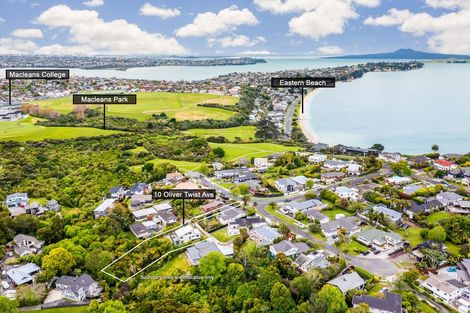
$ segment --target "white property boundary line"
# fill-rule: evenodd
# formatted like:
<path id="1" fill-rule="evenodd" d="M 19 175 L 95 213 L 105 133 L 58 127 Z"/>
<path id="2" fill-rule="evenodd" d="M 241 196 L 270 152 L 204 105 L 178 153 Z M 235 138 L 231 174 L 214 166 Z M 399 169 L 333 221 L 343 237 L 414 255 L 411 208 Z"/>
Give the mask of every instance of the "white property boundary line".
<path id="1" fill-rule="evenodd" d="M 144 240 L 112 262 L 102 269 L 100 271 L 111 277 L 122 282 L 126 282 L 142 272 L 152 265 L 156 263 L 171 253 L 185 249 L 195 244 L 195 243 L 185 246 L 177 248 L 173 250 L 169 251 L 152 262 L 131 276 L 124 280 L 121 279 L 112 274 L 107 272 L 106 269 L 107 269 L 127 255 L 137 248 L 141 245 L 149 241 L 175 231 L 180 228 L 189 224 L 193 222 L 193 220 L 197 220 L 197 222 L 204 217 L 218 213 L 224 208 L 230 206 L 234 204 L 238 204 L 238 208 L 241 204 L 237 201 L 230 203 L 225 205 L 215 210 L 205 213 L 199 215 L 191 218 L 188 223 L 163 232 L 158 233 L 151 237 Z"/>

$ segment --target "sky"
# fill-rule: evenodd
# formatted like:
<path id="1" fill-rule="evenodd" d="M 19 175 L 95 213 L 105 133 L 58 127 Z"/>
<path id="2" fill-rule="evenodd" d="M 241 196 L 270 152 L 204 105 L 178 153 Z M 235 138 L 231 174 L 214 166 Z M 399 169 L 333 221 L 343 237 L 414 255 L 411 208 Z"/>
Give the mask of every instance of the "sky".
<path id="1" fill-rule="evenodd" d="M 470 54 L 470 0 L 84 0 L 0 0 L 0 54 L 91 55 L 156 55 L 160 56 L 191 55 L 197 56 L 228 55 L 327 55 L 387 52 L 402 48 L 445 53 Z"/>

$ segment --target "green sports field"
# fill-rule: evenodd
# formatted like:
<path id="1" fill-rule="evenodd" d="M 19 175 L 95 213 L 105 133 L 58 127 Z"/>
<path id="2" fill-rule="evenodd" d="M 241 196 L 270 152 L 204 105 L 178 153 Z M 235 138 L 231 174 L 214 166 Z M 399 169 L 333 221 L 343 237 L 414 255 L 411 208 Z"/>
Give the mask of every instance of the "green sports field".
<path id="1" fill-rule="evenodd" d="M 262 157 L 267 156 L 273 153 L 280 153 L 290 151 L 297 151 L 300 149 L 297 147 L 289 147 L 276 144 L 266 143 L 260 143 L 238 144 L 232 144 L 210 143 L 211 148 L 220 147 L 225 150 L 225 155 L 223 159 L 226 161 L 234 161 L 241 158 L 245 158 L 249 159 L 253 157 Z"/>
<path id="2" fill-rule="evenodd" d="M 187 134 L 206 138 L 212 136 L 222 136 L 232 141 L 237 137 L 244 141 L 248 141 L 250 138 L 255 139 L 256 126 L 239 126 L 241 127 L 236 127 L 220 129 L 192 129 L 184 132 Z"/>
<path id="3" fill-rule="evenodd" d="M 184 161 L 173 160 L 165 159 L 161 159 L 157 158 L 150 161 L 149 162 L 154 164 L 155 165 L 156 165 L 164 163 L 169 163 L 175 166 L 179 169 L 184 172 L 191 171 L 193 171 L 197 169 L 201 166 L 201 163 L 196 162 Z M 136 170 L 139 170 L 143 167 L 141 165 L 137 166 L 131 167 Z"/>
<path id="4" fill-rule="evenodd" d="M 76 127 L 47 127 L 36 125 L 34 123 L 34 119 L 30 117 L 19 121 L 7 122 L 0 122 L 0 141 L 40 141 L 46 139 L 70 139 L 80 137 L 84 137 L 101 136 L 114 134 L 122 132 L 117 131 L 97 129 L 93 128 Z"/>
<path id="5" fill-rule="evenodd" d="M 233 105 L 238 102 L 238 98 L 229 96 L 222 96 L 206 94 L 180 93 L 158 92 L 139 92 L 137 95 L 137 105 L 107 105 L 107 115 L 130 118 L 134 118 L 142 121 L 149 118 L 154 114 L 158 114 L 164 112 L 171 118 L 175 118 L 178 120 L 196 120 L 205 119 L 226 120 L 235 114 L 235 112 L 218 108 L 200 107 L 196 105 L 206 103 L 217 103 L 223 105 Z M 72 97 L 65 97 L 63 98 L 33 102 L 45 108 L 49 108 L 61 113 L 68 113 L 73 110 Z"/>

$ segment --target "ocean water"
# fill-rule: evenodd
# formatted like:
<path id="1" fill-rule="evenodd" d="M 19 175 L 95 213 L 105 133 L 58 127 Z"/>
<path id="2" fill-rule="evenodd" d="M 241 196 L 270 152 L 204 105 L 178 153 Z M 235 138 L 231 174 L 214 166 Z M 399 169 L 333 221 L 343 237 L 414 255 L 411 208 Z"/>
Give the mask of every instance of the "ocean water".
<path id="1" fill-rule="evenodd" d="M 423 69 L 407 72 L 381 73 L 369 73 L 360 79 L 351 82 L 337 83 L 336 89 L 325 89 L 309 99 L 306 112 L 306 126 L 316 134 L 320 142 L 331 144 L 343 144 L 364 147 L 369 147 L 375 143 L 382 143 L 387 151 L 414 154 L 430 152 L 432 144 L 439 144 L 440 152 L 451 153 L 470 153 L 470 64 L 449 64 L 427 63 Z"/>

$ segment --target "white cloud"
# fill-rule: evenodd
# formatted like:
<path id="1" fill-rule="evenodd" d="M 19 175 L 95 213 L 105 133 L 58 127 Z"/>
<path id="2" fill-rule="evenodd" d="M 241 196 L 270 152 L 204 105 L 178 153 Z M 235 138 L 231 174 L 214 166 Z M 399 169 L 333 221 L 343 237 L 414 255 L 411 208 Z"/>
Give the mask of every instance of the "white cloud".
<path id="1" fill-rule="evenodd" d="M 1 17 L 0 18 L 0 25 L 4 23 L 5 23 L 5 19 Z"/>
<path id="2" fill-rule="evenodd" d="M 273 54 L 273 53 L 267 50 L 254 50 L 256 51 L 251 50 L 247 50 L 247 51 L 240 52 L 239 55 L 269 55 Z"/>
<path id="3" fill-rule="evenodd" d="M 181 11 L 177 9 L 161 8 L 152 5 L 148 3 L 145 3 L 140 9 L 139 13 L 144 16 L 157 16 L 163 19 L 166 19 L 178 16 L 181 14 Z"/>
<path id="4" fill-rule="evenodd" d="M 291 32 L 307 37 L 309 37 L 317 40 L 323 37 L 333 34 L 339 34 L 343 33 L 345 25 L 349 19 L 354 19 L 358 17 L 358 15 L 353 8 L 348 2 L 341 0 L 328 0 L 330 1 L 321 2 L 321 5 L 316 10 L 304 13 L 298 17 L 292 18 L 289 23 L 289 28 Z"/>
<path id="5" fill-rule="evenodd" d="M 469 8 L 470 6 L 470 2 L 467 0 L 426 0 L 426 4 L 431 7 L 437 9 L 441 8 L 448 9 L 452 9 L 460 7 L 465 7 Z"/>
<path id="6" fill-rule="evenodd" d="M 318 48 L 317 50 L 319 54 L 326 55 L 337 55 L 343 53 L 343 49 L 337 46 L 327 45 L 329 46 L 323 46 Z"/>
<path id="7" fill-rule="evenodd" d="M 96 7 L 104 5 L 104 0 L 89 0 L 91 1 L 87 1 L 83 2 L 83 4 L 89 7 Z"/>
<path id="8" fill-rule="evenodd" d="M 224 48 L 233 47 L 251 47 L 261 42 L 266 42 L 265 38 L 261 36 L 259 36 L 253 39 L 248 37 L 249 36 L 241 35 L 235 35 L 233 36 L 228 36 L 221 38 L 212 38 L 208 39 L 208 42 L 210 46 L 216 45 L 217 44 Z"/>
<path id="9" fill-rule="evenodd" d="M 380 4 L 380 0 L 287 0 L 254 0 L 255 5 L 257 5 L 259 9 L 269 11 L 275 14 L 298 13 L 302 14 L 293 18 L 289 22 L 289 29 L 291 33 L 298 34 L 303 36 L 312 38 L 317 40 L 323 37 L 333 34 L 339 34 L 343 33 L 345 26 L 350 19 L 354 19 L 358 17 L 356 10 L 356 6 L 376 7 Z"/>
<path id="10" fill-rule="evenodd" d="M 40 4 L 36 2 L 34 2 L 30 4 L 30 7 L 34 8 L 35 7 L 40 6 Z"/>
<path id="11" fill-rule="evenodd" d="M 131 24 L 123 19 L 114 20 L 107 22 L 99 18 L 98 12 L 91 10 L 74 10 L 65 5 L 56 5 L 43 12 L 37 19 L 37 23 L 54 28 L 64 28 L 69 30 L 70 37 L 69 41 L 78 45 L 90 47 L 95 53 L 106 54 L 157 55 L 182 55 L 190 52 L 178 42 L 175 38 L 169 38 L 157 33 L 149 33 L 140 29 L 136 24 Z"/>
<path id="12" fill-rule="evenodd" d="M 41 30 L 40 29 L 30 28 L 24 29 L 17 29 L 10 34 L 14 37 L 21 38 L 43 38 L 43 34 Z"/>
<path id="13" fill-rule="evenodd" d="M 28 40 L 8 38 L 0 38 L 0 54 L 29 54 L 33 53 L 37 48 L 37 45 L 33 42 Z"/>
<path id="14" fill-rule="evenodd" d="M 237 6 L 232 6 L 215 13 L 211 12 L 199 13 L 191 24 L 186 25 L 180 28 L 176 31 L 176 35 L 182 37 L 200 37 L 209 36 L 225 32 L 231 30 L 235 30 L 237 26 L 246 25 L 252 26 L 260 23 L 250 10 L 245 8 L 240 10 Z"/>
<path id="15" fill-rule="evenodd" d="M 470 54 L 470 6 L 468 2 L 460 1 L 450 1 L 428 0 L 426 4 L 438 7 L 454 7 L 456 11 L 443 13 L 438 16 L 433 16 L 426 12 L 412 13 L 407 10 L 401 10 L 393 9 L 389 10 L 387 14 L 374 18 L 370 17 L 364 21 L 365 24 L 383 26 L 397 26 L 403 32 L 409 33 L 415 36 L 428 36 L 427 44 L 432 51 L 444 53 L 453 53 Z"/>

